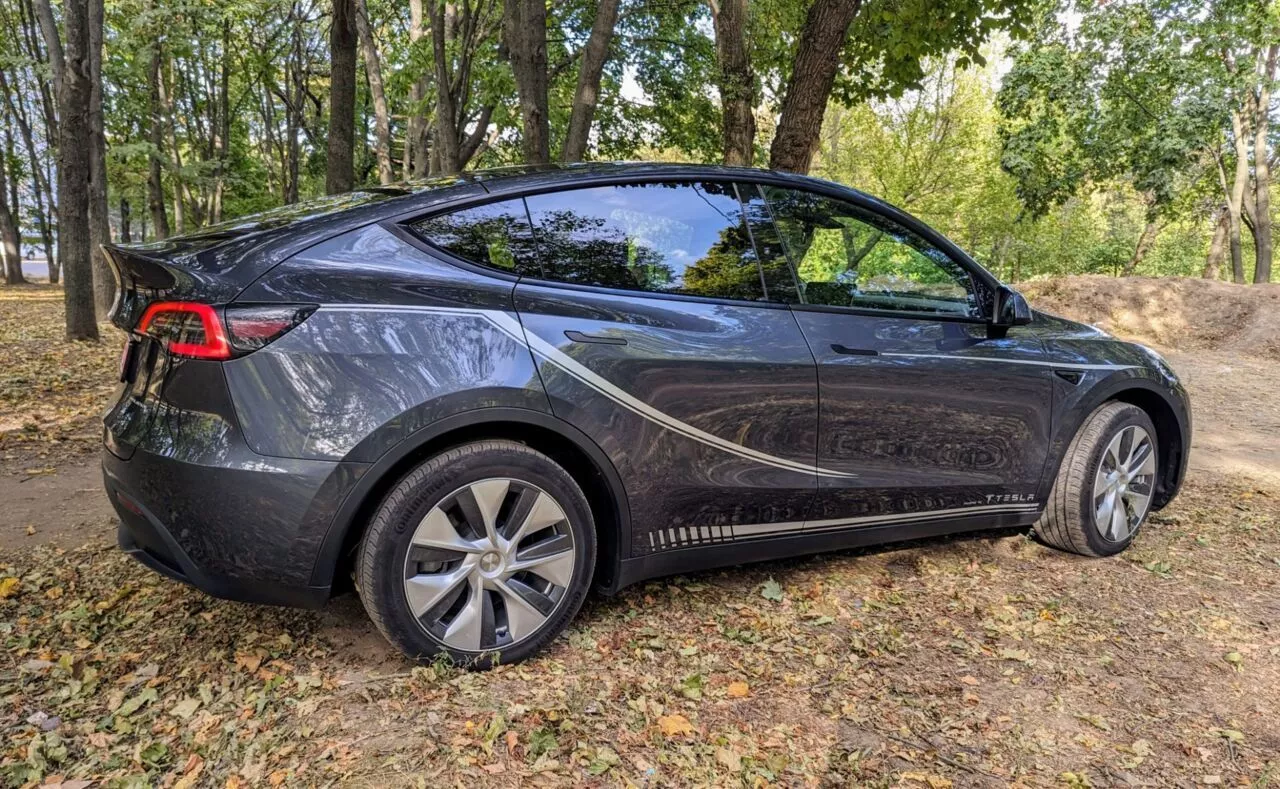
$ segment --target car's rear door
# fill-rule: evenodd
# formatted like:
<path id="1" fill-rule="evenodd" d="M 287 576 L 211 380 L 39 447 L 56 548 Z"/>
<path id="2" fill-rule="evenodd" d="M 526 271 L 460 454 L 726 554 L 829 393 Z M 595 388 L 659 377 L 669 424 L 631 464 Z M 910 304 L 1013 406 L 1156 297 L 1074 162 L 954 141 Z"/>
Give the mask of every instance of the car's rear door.
<path id="1" fill-rule="evenodd" d="M 990 337 L 984 316 L 990 284 L 978 271 L 887 212 L 865 205 L 799 189 L 763 184 L 759 189 L 774 220 L 773 227 L 798 281 L 791 308 L 818 363 L 819 397 L 817 466 L 845 474 L 820 477 L 820 497 L 805 529 L 846 528 L 962 518 L 988 517 L 995 523 L 1026 517 L 1038 507 L 1034 499 L 1048 450 L 1052 370 L 1044 361 L 1042 345 L 1029 331 L 1014 327 L 1003 338 Z M 770 230 L 757 230 L 762 242 Z"/>
<path id="2" fill-rule="evenodd" d="M 592 186 L 525 197 L 542 271 L 523 277 L 515 288 L 515 303 L 555 413 L 584 431 L 610 456 L 626 487 L 632 520 L 631 551 L 640 554 L 754 537 L 764 532 L 801 529 L 816 489 L 815 462 L 817 389 L 814 360 L 791 312 L 784 305 L 769 303 L 734 183 L 674 181 Z"/>

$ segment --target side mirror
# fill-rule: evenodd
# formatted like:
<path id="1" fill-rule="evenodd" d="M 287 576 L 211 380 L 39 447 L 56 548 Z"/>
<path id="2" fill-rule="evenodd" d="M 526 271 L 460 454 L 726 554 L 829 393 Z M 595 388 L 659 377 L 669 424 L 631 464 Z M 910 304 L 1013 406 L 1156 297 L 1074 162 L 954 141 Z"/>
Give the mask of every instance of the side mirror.
<path id="1" fill-rule="evenodd" d="M 999 285 L 996 294 L 993 318 L 991 322 L 994 326 L 1004 328 L 1029 324 L 1032 320 L 1032 313 L 1027 301 L 1020 293 L 1006 285 Z"/>

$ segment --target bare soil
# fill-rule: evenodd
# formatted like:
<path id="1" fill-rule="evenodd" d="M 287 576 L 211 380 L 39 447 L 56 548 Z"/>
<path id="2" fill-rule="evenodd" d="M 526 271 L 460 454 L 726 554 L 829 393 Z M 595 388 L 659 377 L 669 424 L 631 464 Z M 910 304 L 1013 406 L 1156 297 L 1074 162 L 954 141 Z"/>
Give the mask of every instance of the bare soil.
<path id="1" fill-rule="evenodd" d="M 1187 488 L 1119 558 L 1089 560 L 1052 551 L 1018 534 L 997 532 L 706 573 L 645 584 L 611 599 L 591 599 L 567 635 L 537 660 L 480 674 L 407 664 L 379 638 L 350 594 L 317 613 L 221 602 L 151 574 L 111 549 L 112 516 L 99 495 L 91 422 L 100 383 L 55 369 L 57 310 L 36 299 L 15 307 L 0 290 L 1 421 L 25 423 L 19 438 L 0 437 L 0 782 L 85 779 L 180 785 L 704 785 L 1047 786 L 1267 784 L 1280 766 L 1280 417 L 1268 291 L 1213 283 L 1073 278 L 1029 287 L 1033 304 L 1102 324 L 1164 351 L 1192 391 L 1196 428 Z M 7 409 L 41 399 L 54 402 L 34 424 Z M 50 325 L 13 337 L 6 318 L 16 313 L 29 324 Z M 1227 332 L 1203 317 L 1210 308 L 1237 328 Z"/>

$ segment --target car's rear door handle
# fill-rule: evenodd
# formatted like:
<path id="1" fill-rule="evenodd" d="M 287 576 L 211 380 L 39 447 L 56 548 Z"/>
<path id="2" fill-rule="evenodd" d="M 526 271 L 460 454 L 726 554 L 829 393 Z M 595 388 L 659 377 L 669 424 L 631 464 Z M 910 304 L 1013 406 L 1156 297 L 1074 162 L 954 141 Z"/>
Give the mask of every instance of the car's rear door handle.
<path id="1" fill-rule="evenodd" d="M 878 356 L 879 352 L 873 349 L 851 348 L 837 343 L 831 345 L 831 349 L 835 352 L 840 354 L 849 355 Z"/>
<path id="2" fill-rule="evenodd" d="M 627 345 L 627 340 L 621 337 L 594 335 L 586 334 L 582 332 L 574 330 L 566 330 L 564 333 L 568 339 L 575 342 L 617 345 Z"/>

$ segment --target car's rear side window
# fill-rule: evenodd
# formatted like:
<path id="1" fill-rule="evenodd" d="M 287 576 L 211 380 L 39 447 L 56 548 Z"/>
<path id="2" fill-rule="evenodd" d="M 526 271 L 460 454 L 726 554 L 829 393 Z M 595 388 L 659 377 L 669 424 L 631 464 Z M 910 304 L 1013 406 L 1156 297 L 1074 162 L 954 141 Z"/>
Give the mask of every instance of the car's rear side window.
<path id="1" fill-rule="evenodd" d="M 601 186 L 529 196 L 526 200 L 540 254 L 544 278 L 562 282 L 652 292 L 685 294 L 718 298 L 760 300 L 765 295 L 755 255 L 734 186 L 727 183 L 650 183 Z"/>
<path id="2" fill-rule="evenodd" d="M 525 276 L 540 276 L 527 214 L 522 201 L 518 199 L 485 204 L 462 209 L 451 213 L 435 215 L 412 223 L 411 227 L 432 244 L 470 262 Z"/>

